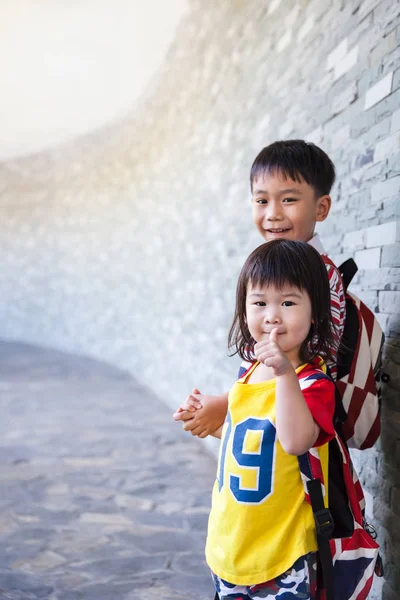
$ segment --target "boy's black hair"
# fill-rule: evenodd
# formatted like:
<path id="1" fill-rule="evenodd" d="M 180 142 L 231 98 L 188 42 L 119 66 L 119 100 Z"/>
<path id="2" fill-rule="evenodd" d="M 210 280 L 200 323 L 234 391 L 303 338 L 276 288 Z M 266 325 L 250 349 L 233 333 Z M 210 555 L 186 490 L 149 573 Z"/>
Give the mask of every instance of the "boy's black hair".
<path id="1" fill-rule="evenodd" d="M 267 173 L 279 172 L 284 176 L 300 183 L 303 179 L 308 184 L 313 187 L 318 197 L 324 195 L 329 195 L 335 179 L 335 166 L 327 154 L 315 144 L 301 140 L 285 140 L 275 142 L 264 148 L 255 159 L 251 168 L 250 177 L 251 192 L 253 189 L 253 184 L 256 179 L 263 176 Z"/>
<path id="2" fill-rule="evenodd" d="M 255 249 L 247 259 L 240 273 L 237 285 L 235 314 L 228 337 L 228 346 L 243 359 L 250 362 L 254 361 L 254 346 L 256 342 L 252 337 L 248 328 L 246 316 L 246 301 L 248 286 L 273 286 L 281 289 L 287 284 L 307 293 L 311 301 L 312 319 L 310 330 L 300 349 L 300 359 L 304 362 L 309 362 L 319 354 L 325 359 L 332 360 L 332 351 L 335 347 L 334 330 L 331 313 L 330 287 L 326 267 L 319 253 L 310 245 L 304 242 L 280 239 L 268 242 Z"/>

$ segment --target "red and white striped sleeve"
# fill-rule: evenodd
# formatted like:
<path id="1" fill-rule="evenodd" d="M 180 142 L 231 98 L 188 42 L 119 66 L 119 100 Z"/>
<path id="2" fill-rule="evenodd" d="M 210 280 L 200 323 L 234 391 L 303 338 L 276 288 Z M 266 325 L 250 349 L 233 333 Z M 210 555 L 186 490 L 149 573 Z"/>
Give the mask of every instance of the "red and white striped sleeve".
<path id="1" fill-rule="evenodd" d="M 336 359 L 339 346 L 343 333 L 346 312 L 345 297 L 345 293 L 342 278 L 337 268 L 331 260 L 326 255 L 322 255 L 325 265 L 326 265 L 330 288 L 331 296 L 331 307 L 332 319 L 334 327 L 333 335 L 335 342 L 335 347 L 331 349 L 335 362 L 333 363 L 328 363 L 332 377 L 336 380 L 337 374 Z"/>

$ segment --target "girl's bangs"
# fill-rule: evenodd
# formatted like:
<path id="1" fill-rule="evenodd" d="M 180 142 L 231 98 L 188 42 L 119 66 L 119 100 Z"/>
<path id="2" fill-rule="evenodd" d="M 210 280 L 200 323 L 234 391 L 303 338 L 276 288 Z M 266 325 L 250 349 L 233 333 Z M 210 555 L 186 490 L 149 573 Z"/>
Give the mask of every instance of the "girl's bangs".
<path id="1" fill-rule="evenodd" d="M 247 281 L 247 285 L 266 287 L 272 286 L 280 290 L 287 286 L 296 288 L 300 290 L 307 290 L 307 275 L 301 267 L 297 264 L 295 269 L 289 256 L 275 256 L 273 260 L 263 259 L 258 258 L 249 269 Z"/>

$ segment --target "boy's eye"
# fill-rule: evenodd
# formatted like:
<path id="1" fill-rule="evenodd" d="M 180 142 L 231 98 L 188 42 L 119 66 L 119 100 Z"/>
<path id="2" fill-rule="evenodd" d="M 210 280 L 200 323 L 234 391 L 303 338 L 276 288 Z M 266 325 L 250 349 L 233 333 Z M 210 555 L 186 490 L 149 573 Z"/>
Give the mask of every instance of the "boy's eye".
<path id="1" fill-rule="evenodd" d="M 267 204 L 267 200 L 262 198 L 258 198 L 255 200 L 256 204 Z"/>
<path id="2" fill-rule="evenodd" d="M 286 203 L 293 203 L 297 201 L 297 199 L 295 198 L 284 198 L 283 202 Z"/>
<path id="3" fill-rule="evenodd" d="M 282 306 L 288 306 L 286 307 L 293 306 L 296 304 L 294 302 L 290 301 L 284 301 L 282 304 Z"/>

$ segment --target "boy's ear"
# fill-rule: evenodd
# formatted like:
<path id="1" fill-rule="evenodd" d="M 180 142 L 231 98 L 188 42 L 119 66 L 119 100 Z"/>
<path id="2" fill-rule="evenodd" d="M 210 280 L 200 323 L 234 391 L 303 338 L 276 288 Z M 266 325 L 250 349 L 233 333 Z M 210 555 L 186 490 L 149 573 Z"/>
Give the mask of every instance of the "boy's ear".
<path id="1" fill-rule="evenodd" d="M 324 221 L 327 217 L 329 213 L 331 206 L 331 197 L 328 195 L 323 195 L 325 196 L 320 196 L 317 200 L 316 221 L 319 222 Z"/>

